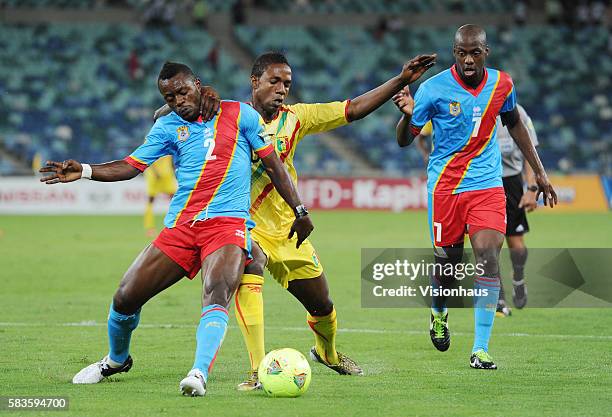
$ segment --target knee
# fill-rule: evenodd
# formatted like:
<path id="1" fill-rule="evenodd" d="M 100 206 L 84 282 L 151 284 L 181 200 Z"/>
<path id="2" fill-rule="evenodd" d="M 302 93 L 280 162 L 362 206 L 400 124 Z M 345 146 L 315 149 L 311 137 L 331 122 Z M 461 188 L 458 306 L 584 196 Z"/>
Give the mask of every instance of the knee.
<path id="1" fill-rule="evenodd" d="M 113 308 L 116 312 L 128 315 L 133 314 L 143 306 L 134 299 L 136 298 L 126 283 L 122 281 L 115 293 L 113 297 Z"/>
<path id="2" fill-rule="evenodd" d="M 486 276 L 493 277 L 497 276 L 499 272 L 499 262 L 497 252 L 496 250 L 486 250 L 482 251 L 476 255 L 476 262 L 480 265 Z"/>
<path id="3" fill-rule="evenodd" d="M 328 296 L 327 299 L 312 305 L 307 309 L 311 316 L 326 316 L 332 313 L 334 306 L 332 301 Z"/>
<path id="4" fill-rule="evenodd" d="M 203 306 L 215 304 L 220 305 L 227 308 L 229 304 L 230 299 L 233 293 L 232 288 L 223 280 L 219 280 L 209 279 L 204 286 L 204 293 L 202 301 Z"/>

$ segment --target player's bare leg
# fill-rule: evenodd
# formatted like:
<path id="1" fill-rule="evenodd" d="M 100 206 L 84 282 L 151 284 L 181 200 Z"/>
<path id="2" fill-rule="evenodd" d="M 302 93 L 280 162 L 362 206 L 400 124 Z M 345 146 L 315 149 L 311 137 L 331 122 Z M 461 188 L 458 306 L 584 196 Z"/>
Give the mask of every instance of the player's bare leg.
<path id="1" fill-rule="evenodd" d="M 202 265 L 202 313 L 196 335 L 196 350 L 194 363 L 190 372 L 180 383 L 180 390 L 184 396 L 203 396 L 206 391 L 206 382 L 226 333 L 228 318 L 227 308 L 232 297 L 238 287 L 245 265 L 246 255 L 244 250 L 237 245 L 227 244 L 206 257 Z"/>
<path id="2" fill-rule="evenodd" d="M 519 309 L 525 307 L 527 300 L 527 292 L 524 275 L 524 268 L 528 255 L 528 251 L 524 241 L 524 236 L 522 235 L 507 236 L 507 243 L 510 251 L 510 255 L 513 267 L 513 287 L 512 296 L 514 306 Z"/>
<path id="3" fill-rule="evenodd" d="M 73 383 L 82 384 L 98 383 L 104 378 L 117 373 L 129 371 L 132 365 L 132 359 L 129 355 L 129 349 L 131 334 L 138 325 L 141 307 L 152 297 L 177 282 L 186 275 L 186 271 L 156 247 L 151 244 L 141 252 L 128 269 L 115 292 L 109 314 L 108 325 L 109 343 L 110 347 L 109 354 L 100 361 L 86 367 L 74 376 Z"/>
<path id="4" fill-rule="evenodd" d="M 245 267 L 245 271 L 235 297 L 235 316 L 249 354 L 250 368 L 246 379 L 236 387 L 240 391 L 249 391 L 261 389 L 257 371 L 259 364 L 265 355 L 263 297 L 264 269 L 267 262 L 267 257 L 256 241 L 252 241 L 251 253 L 253 260 Z"/>
<path id="5" fill-rule="evenodd" d="M 479 369 L 498 369 L 488 353 L 488 346 L 494 320 L 499 292 L 500 273 L 499 268 L 499 254 L 505 237 L 501 232 L 490 229 L 483 229 L 470 236 L 472 246 L 474 250 L 475 260 L 477 264 L 482 266 L 484 272 L 481 276 L 475 277 L 474 290 L 486 291 L 486 295 L 475 297 L 474 313 L 475 321 L 475 336 L 470 363 L 471 367 Z"/>
<path id="6" fill-rule="evenodd" d="M 363 370 L 348 356 L 336 351 L 335 340 L 337 326 L 336 313 L 333 303 L 329 296 L 329 289 L 324 273 L 318 277 L 309 279 L 300 279 L 289 281 L 288 291 L 301 302 L 308 312 L 307 321 L 315 336 L 315 344 L 310 351 L 312 359 L 321 363 L 340 374 L 353 375 L 363 375 Z"/>

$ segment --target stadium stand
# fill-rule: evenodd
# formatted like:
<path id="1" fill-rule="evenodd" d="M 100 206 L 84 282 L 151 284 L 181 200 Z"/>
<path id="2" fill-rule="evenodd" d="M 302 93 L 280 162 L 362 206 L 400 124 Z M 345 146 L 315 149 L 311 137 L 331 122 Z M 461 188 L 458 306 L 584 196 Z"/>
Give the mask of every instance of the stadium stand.
<path id="1" fill-rule="evenodd" d="M 225 97 L 249 100 L 248 67 L 239 67 L 235 60 L 218 46 L 212 34 L 196 26 L 170 25 L 163 29 L 118 23 L 98 23 L 4 24 L 0 25 L 0 101 L 5 111 L 0 113 L 0 149 L 28 162 L 38 153 L 44 158 L 62 158 L 68 155 L 94 162 L 122 157 L 140 142 L 151 124 L 151 112 L 162 103 L 155 87 L 156 74 L 165 59 L 185 61 Z M 542 159 L 550 169 L 611 172 L 612 120 L 612 38 L 607 27 L 592 25 L 574 26 L 538 24 L 511 25 L 487 29 L 492 50 L 488 65 L 508 70 L 516 81 L 518 98 L 532 116 L 540 139 Z M 396 74 L 407 57 L 423 52 L 438 52 L 438 64 L 425 78 L 453 64 L 450 45 L 455 27 L 414 27 L 396 25 L 364 27 L 235 26 L 234 37 L 252 57 L 267 50 L 285 50 L 294 69 L 293 96 L 305 102 L 341 100 L 358 95 Z M 237 0 L 213 0 L 204 2 L 192 2 L 190 6 L 205 5 L 207 13 L 231 13 L 234 7 L 255 6 L 270 10 L 300 13 L 377 13 L 424 12 L 507 13 L 514 6 L 502 0 L 421 2 L 414 0 L 381 1 L 353 0 L 320 1 L 260 0 L 248 2 Z M 394 128 L 399 114 L 390 102 L 374 115 L 337 131 L 351 148 L 368 150 L 361 153 L 372 166 L 390 175 L 401 175 L 424 167 L 415 147 L 400 152 L 394 142 Z M 352 174 L 352 163 L 322 145 L 323 138 L 316 136 L 303 142 L 295 165 L 306 174 Z M 86 9 L 106 6 L 141 9 L 152 3 L 166 4 L 161 0 L 19 0 L 0 0 L 1 8 L 46 8 Z M 13 172 L 15 164 L 0 157 L 0 176 Z"/>
<path id="2" fill-rule="evenodd" d="M 612 84 L 608 74 L 612 73 L 612 60 L 607 52 L 609 33 L 604 27 L 589 27 L 579 30 L 561 27 L 541 26 L 525 26 L 499 30 L 488 27 L 489 42 L 492 46 L 489 66 L 505 69 L 515 80 L 519 101 L 527 108 L 535 123 L 545 164 L 554 169 L 559 167 L 559 162 L 563 157 L 573 168 L 600 171 L 611 162 L 602 157 L 602 152 L 611 147 L 612 112 Z M 254 55 L 270 49 L 285 51 L 295 71 L 294 88 L 305 101 L 323 101 L 353 97 L 398 73 L 405 58 L 421 52 L 437 52 L 439 57 L 437 66 L 424 79 L 452 65 L 453 60 L 450 48 L 455 28 L 444 29 L 421 27 L 388 31 L 382 36 L 377 37 L 365 29 L 352 27 L 322 29 L 318 28 L 261 28 L 242 26 L 236 28 L 236 36 Z M 399 115 L 393 105 L 388 104 L 373 116 L 344 128 L 343 135 L 368 151 L 365 155 L 374 164 L 391 174 L 397 174 L 423 165 L 415 148 L 407 153 L 398 151 L 393 139 L 393 129 Z"/>

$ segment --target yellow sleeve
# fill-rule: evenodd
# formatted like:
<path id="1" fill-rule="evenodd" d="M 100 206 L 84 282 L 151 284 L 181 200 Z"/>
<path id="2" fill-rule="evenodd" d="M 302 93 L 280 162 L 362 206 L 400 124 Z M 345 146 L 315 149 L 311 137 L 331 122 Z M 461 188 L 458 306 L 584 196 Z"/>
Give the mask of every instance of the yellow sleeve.
<path id="1" fill-rule="evenodd" d="M 420 132 L 420 135 L 428 137 L 433 135 L 433 129 L 431 120 L 424 125 Z"/>
<path id="2" fill-rule="evenodd" d="M 346 100 L 341 102 L 305 104 L 301 103 L 289 106 L 289 109 L 295 113 L 300 123 L 300 138 L 306 135 L 325 132 L 348 124 L 346 113 L 347 108 L 350 101 Z"/>

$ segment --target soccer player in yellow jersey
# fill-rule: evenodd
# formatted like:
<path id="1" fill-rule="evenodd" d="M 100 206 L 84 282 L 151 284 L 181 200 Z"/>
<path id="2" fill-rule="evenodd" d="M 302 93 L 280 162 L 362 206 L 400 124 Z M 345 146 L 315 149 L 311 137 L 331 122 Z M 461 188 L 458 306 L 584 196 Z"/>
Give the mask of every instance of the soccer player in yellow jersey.
<path id="1" fill-rule="evenodd" d="M 303 206 L 289 207 L 274 189 L 264 167 L 260 161 L 254 160 L 252 167 L 251 216 L 257 225 L 252 231 L 252 251 L 253 261 L 247 266 L 235 298 L 235 314 L 249 353 L 250 370 L 248 379 L 237 387 L 243 392 L 261 388 L 256 371 L 265 354 L 263 301 L 262 292 L 264 268 L 285 288 L 300 301 L 307 311 L 307 322 L 314 334 L 315 344 L 310 351 L 312 359 L 323 364 L 341 374 L 362 375 L 363 371 L 354 361 L 336 350 L 335 343 L 337 325 L 336 312 L 329 294 L 327 282 L 323 269 L 314 248 L 308 239 L 296 248 L 296 238 L 287 239 L 293 219 L 308 213 Z M 297 183 L 297 173 L 293 164 L 293 157 L 299 142 L 307 135 L 328 131 L 365 117 L 390 99 L 405 86 L 416 80 L 435 63 L 436 55 L 419 55 L 404 65 L 400 74 L 374 89 L 354 99 L 339 102 L 285 105 L 284 101 L 289 93 L 292 77 L 291 69 L 284 55 L 274 52 L 261 55 L 255 61 L 251 73 L 252 105 L 264 119 L 267 139 L 274 144 L 275 149 L 286 166 L 293 180 Z M 164 113 L 163 108 L 155 112 L 157 117 Z"/>
<path id="2" fill-rule="evenodd" d="M 306 211 L 304 207 L 293 208 L 286 205 L 274 189 L 260 161 L 255 161 L 252 166 L 251 215 L 257 226 L 252 231 L 254 261 L 247 266 L 235 300 L 235 313 L 248 349 L 251 368 L 248 380 L 238 386 L 238 390 L 250 390 L 259 388 L 257 369 L 265 354 L 263 324 L 263 304 L 262 291 L 264 266 L 275 279 L 304 305 L 307 311 L 307 322 L 314 334 L 315 344 L 310 351 L 312 359 L 325 365 L 341 374 L 361 375 L 363 371 L 357 364 L 345 355 L 336 351 L 335 340 L 337 326 L 336 311 L 330 298 L 325 274 L 314 248 L 307 238 L 297 249 L 295 238 L 286 240 L 294 216 Z M 352 100 L 326 103 L 284 105 L 291 86 L 291 68 L 284 55 L 277 53 L 265 53 L 255 60 L 251 73 L 252 105 L 264 119 L 266 133 L 296 183 L 297 175 L 293 162 L 296 146 L 307 135 L 328 131 L 365 117 L 387 101 L 405 86 L 419 78 L 435 61 L 435 55 L 418 56 L 404 65 L 401 73 L 380 86 Z"/>
<path id="3" fill-rule="evenodd" d="M 171 156 L 166 156 L 159 159 L 146 170 L 144 174 L 146 183 L 146 190 L 148 199 L 144 216 L 144 225 L 147 235 L 152 236 L 156 234 L 153 207 L 154 199 L 160 194 L 165 194 L 172 197 L 176 191 L 177 186 L 174 171 L 173 161 Z"/>

